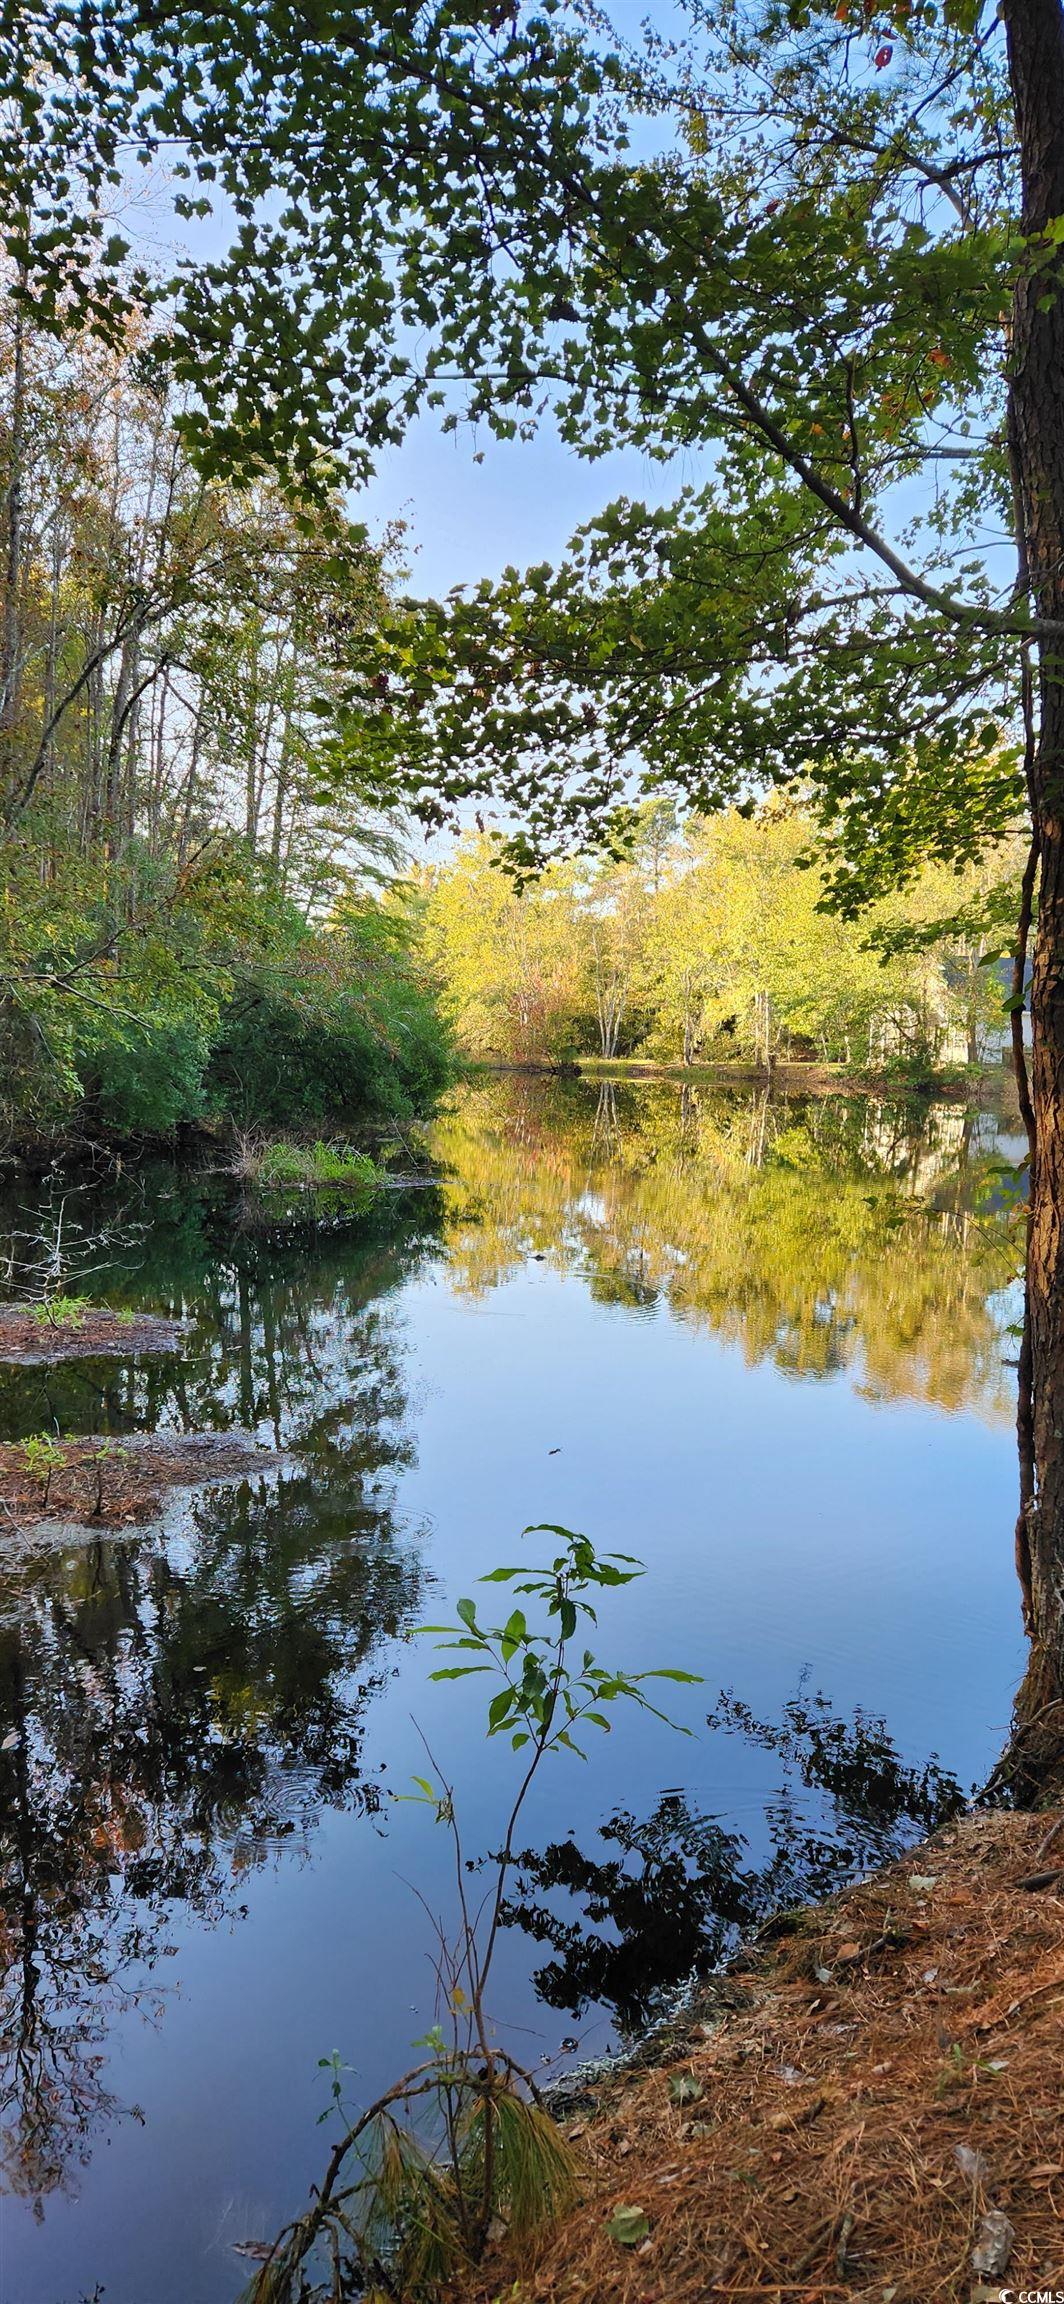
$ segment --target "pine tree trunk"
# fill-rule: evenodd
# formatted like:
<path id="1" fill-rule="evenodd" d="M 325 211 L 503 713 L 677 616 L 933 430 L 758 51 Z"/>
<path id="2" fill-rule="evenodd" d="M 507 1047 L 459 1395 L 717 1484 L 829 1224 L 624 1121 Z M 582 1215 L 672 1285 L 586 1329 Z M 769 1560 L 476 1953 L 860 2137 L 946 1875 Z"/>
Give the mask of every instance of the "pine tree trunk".
<path id="1" fill-rule="evenodd" d="M 22 511 L 25 416 L 25 370 L 24 315 L 20 300 L 14 304 L 14 348 L 8 474 L 6 496 L 2 618 L 0 622 L 0 744 L 7 756 L 19 718 L 20 600 L 23 543 L 22 532 Z M 3 763 L 4 783 L 14 785 L 13 761 L 5 756 Z"/>
<path id="2" fill-rule="evenodd" d="M 1057 247 L 1049 259 L 1021 276 L 1015 295 L 1011 423 L 1033 612 L 1061 626 L 1061 640 L 1043 639 L 1038 660 L 1038 731 L 1032 771 L 1032 802 L 1040 867 L 1039 909 L 1031 988 L 1034 1148 L 1027 1284 L 1029 1397 L 1020 1401 L 1021 1452 L 1028 1432 L 1034 1491 L 1024 1499 L 1019 1544 L 1021 1572 L 1027 1585 L 1033 1661 L 1019 1711 L 1029 1725 L 1036 1711 L 1064 1747 L 1064 1283 L 1064 253 Z M 1061 0 L 1004 0 L 1009 66 L 1023 179 L 1023 233 L 1035 238 L 1064 213 L 1064 7 Z"/>

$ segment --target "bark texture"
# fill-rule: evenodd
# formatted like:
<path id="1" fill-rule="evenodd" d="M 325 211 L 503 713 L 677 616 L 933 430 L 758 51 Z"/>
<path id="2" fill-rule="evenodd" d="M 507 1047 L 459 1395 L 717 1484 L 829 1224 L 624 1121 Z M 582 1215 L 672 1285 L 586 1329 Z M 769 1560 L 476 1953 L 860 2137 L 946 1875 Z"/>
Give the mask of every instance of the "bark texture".
<path id="1" fill-rule="evenodd" d="M 1031 1094 L 1034 1124 L 1025 1352 L 1030 1369 L 1029 1444 L 1033 1462 L 1033 1490 L 1023 1505 L 1029 1573 L 1032 1664 L 1022 1708 L 1030 1721 L 1035 1712 L 1064 1737 L 1064 638 L 1041 642 L 1038 665 L 1038 728 L 1031 766 L 1031 797 L 1039 864 L 1039 908 L 1033 960 Z M 1064 624 L 1064 255 L 1051 229 L 1064 215 L 1064 7 L 1061 0 L 1004 0 L 1009 66 L 1022 171 L 1025 255 L 1015 296 L 1010 422 L 1022 509 L 1023 545 L 1032 607 L 1040 618 Z M 1026 1404 L 1021 1397 L 1021 1441 Z"/>

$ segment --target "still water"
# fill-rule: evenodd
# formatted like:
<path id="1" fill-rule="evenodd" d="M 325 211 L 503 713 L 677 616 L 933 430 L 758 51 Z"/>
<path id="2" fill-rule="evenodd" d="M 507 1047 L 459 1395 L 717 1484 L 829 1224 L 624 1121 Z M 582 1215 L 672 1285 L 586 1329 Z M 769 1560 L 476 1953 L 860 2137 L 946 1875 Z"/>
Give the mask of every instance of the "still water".
<path id="1" fill-rule="evenodd" d="M 687 1879 L 742 1835 L 742 1861 L 789 1886 L 788 1856 L 817 1798 L 768 1731 L 824 1695 L 837 1717 L 882 1716 L 904 1762 L 940 1761 L 969 1787 L 995 1760 L 1023 1656 L 1012 1566 L 1015 1247 L 996 1161 L 1017 1149 L 993 1115 L 636 1086 L 503 1080 L 460 1090 L 434 1131 L 439 1188 L 388 1196 L 352 1227 L 269 1236 L 247 1223 L 227 1186 L 164 1168 L 11 1187 L 4 1223 L 82 1243 L 95 1299 L 189 1318 L 182 1356 L 0 1371 L 0 1434 L 251 1429 L 278 1459 L 252 1481 L 171 1499 L 158 1525 L 119 1536 L 0 1539 L 0 1727 L 0 1932 L 0 2304 L 232 2304 L 252 2266 L 238 2251 L 301 2206 L 329 2145 L 327 2058 L 337 2051 L 353 2108 L 395 2079 L 436 2014 L 429 1907 L 451 1920 L 451 1851 L 426 1809 L 401 1798 L 430 1749 L 455 1785 L 468 1850 L 496 1847 L 514 1759 L 484 1736 L 481 1682 L 431 1685 L 429 1644 L 413 1627 L 443 1618 L 489 1567 L 545 1554 L 527 1522 L 559 1522 L 646 1561 L 647 1577 L 600 1610 L 599 1654 L 633 1669 L 672 1664 L 703 1674 L 704 1687 L 671 1691 L 684 1734 L 637 1717 L 541 1778 L 525 1827 L 524 1908 L 539 1933 L 507 1929 L 492 1983 L 501 2036 L 528 2065 L 602 2051 L 650 2007 L 662 1926 L 624 1883 Z M 688 1905 L 670 1957 L 675 1982 L 713 1935 L 705 1905 Z M 726 1689 L 767 1731 L 705 1723 Z"/>

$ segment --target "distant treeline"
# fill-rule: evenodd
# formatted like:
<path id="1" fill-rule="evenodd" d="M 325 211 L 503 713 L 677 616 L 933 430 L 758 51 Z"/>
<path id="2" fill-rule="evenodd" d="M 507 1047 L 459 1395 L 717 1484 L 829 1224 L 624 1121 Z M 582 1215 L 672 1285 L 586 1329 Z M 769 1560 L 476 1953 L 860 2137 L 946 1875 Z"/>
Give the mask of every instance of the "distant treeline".
<path id="1" fill-rule="evenodd" d="M 427 885 L 425 940 L 464 1047 L 474 1054 L 521 1061 L 630 1056 L 684 1064 L 735 1058 L 767 1067 L 790 1058 L 840 1063 L 861 1070 L 921 1073 L 983 1062 L 1000 1048 L 1005 1024 L 1003 958 L 1015 912 L 1020 864 L 1007 841 L 987 864 L 957 872 L 942 866 L 925 867 L 902 893 L 851 920 L 827 906 L 827 858 L 817 851 L 815 827 L 797 804 L 776 798 L 749 816 L 738 810 L 681 825 L 666 802 L 646 807 L 628 860 L 595 868 L 580 860 L 558 865 L 521 894 L 498 867 L 488 837 L 470 838 Z"/>
<path id="2" fill-rule="evenodd" d="M 178 416 L 135 317 L 118 352 L 85 335 L 58 340 L 35 331 L 21 303 L 0 297 L 0 449 L 7 576 L 0 641 L 0 1122 L 9 1138 L 86 1126 L 154 1134 L 221 1113 L 245 1122 L 314 1123 L 410 1110 L 428 1097 L 446 1069 L 445 1036 L 415 953 L 408 915 L 379 889 L 399 858 L 395 825 L 357 791 L 324 773 L 323 732 L 342 683 L 351 636 L 379 615 L 385 592 L 381 557 L 342 516 L 309 518 L 267 481 L 239 490 L 202 478 L 183 453 Z"/>

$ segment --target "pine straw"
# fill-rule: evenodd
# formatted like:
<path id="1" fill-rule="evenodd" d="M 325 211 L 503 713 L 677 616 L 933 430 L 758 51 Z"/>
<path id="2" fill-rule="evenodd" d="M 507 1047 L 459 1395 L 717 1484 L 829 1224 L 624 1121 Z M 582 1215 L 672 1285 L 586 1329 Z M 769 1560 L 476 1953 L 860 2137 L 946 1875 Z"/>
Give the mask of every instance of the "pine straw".
<path id="1" fill-rule="evenodd" d="M 1060 2083 L 1064 1995 L 1064 1886 L 1023 1887 L 1026 1876 L 1064 1864 L 1064 1813 L 968 1815 L 873 1880 L 798 1916 L 776 1943 L 748 1957 L 735 1977 L 746 2005 L 728 2012 L 696 2007 L 678 2060 L 598 2085 L 594 2112 L 576 2127 L 590 2170 L 581 2205 L 530 2254 L 502 2246 L 459 2291 L 463 2304 L 506 2297 L 530 2304 L 689 2304 L 711 2297 L 840 2297 L 906 2304 L 979 2292 L 969 2257 L 986 2211 L 1003 2210 L 1016 2232 L 1007 2282 L 1022 2287 L 1064 2287 L 1064 2110 Z M 608 2234 L 607 2220 L 620 2205 L 643 2209 L 651 2235 L 633 2250 Z M 679 2108 L 669 2094 L 681 2073 L 702 2084 L 703 2098 Z M 981 2155 L 987 2169 L 973 2181 L 954 2156 L 959 2145 Z"/>
<path id="2" fill-rule="evenodd" d="M 187 1330 L 187 1322 L 146 1313 L 123 1316 L 107 1308 L 86 1308 L 73 1319 L 35 1319 L 32 1312 L 18 1306 L 0 1306 L 0 1364 L 37 1365 L 85 1357 L 113 1357 L 128 1359 L 144 1353 L 168 1355 L 179 1351 Z"/>
<path id="3" fill-rule="evenodd" d="M 0 1534 L 34 1528 L 46 1522 L 100 1528 L 143 1524 L 156 1516 L 169 1489 L 238 1481 L 279 1465 L 277 1455 L 263 1451 L 249 1435 L 211 1433 L 173 1436 L 129 1435 L 123 1438 L 79 1437 L 55 1442 L 63 1461 L 47 1471 L 35 1468 L 23 1442 L 0 1443 Z"/>

